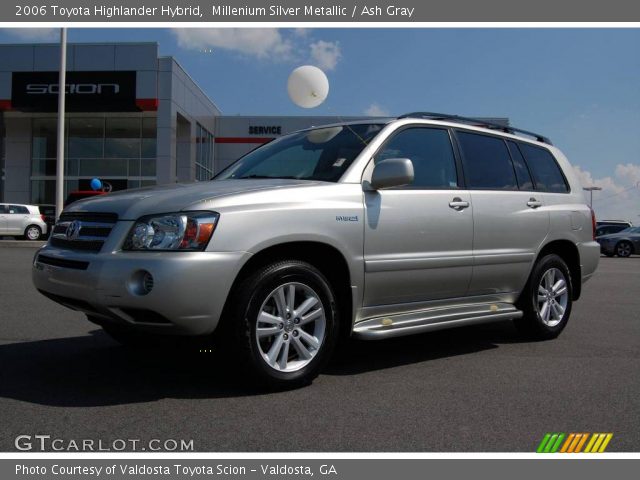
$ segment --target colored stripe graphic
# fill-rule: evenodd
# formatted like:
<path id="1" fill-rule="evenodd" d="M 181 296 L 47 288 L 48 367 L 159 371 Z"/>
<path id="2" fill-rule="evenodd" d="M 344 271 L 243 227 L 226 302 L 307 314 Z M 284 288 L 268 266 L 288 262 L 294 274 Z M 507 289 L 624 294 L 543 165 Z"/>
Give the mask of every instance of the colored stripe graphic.
<path id="1" fill-rule="evenodd" d="M 544 449 L 549 440 L 551 436 L 550 432 L 549 434 L 548 432 L 543 438 L 536 451 L 538 453 L 543 453 L 544 451 Z"/>
<path id="2" fill-rule="evenodd" d="M 566 452 L 576 436 L 575 433 L 571 433 L 567 438 L 560 451 L 560 453 L 564 453 Z"/>
<path id="3" fill-rule="evenodd" d="M 546 433 L 542 439 L 536 450 L 537 453 L 581 453 L 585 444 L 584 453 L 603 453 L 606 449 L 613 436 L 613 433 L 571 433 L 567 434 L 563 433 Z"/>
<path id="4" fill-rule="evenodd" d="M 589 435 L 588 433 L 583 433 L 581 439 L 575 449 L 574 453 L 580 453 Z"/>

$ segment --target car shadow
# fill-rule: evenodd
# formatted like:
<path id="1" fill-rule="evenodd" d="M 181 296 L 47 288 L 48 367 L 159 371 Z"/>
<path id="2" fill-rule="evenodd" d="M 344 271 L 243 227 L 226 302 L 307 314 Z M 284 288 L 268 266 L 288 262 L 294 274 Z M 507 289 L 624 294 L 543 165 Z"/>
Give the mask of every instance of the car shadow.
<path id="1" fill-rule="evenodd" d="M 164 398 L 222 398 L 260 395 L 266 392 L 249 386 L 212 353 L 197 349 L 172 348 L 170 344 L 160 349 L 136 350 L 120 346 L 100 330 L 95 330 L 89 335 L 75 337 L 13 343 L 0 345 L 0 397 L 56 407 L 81 407 L 104 406 L 148 402 Z M 519 341 L 511 323 L 496 324 L 470 327 L 374 342 L 350 341 L 344 353 L 326 367 L 323 375 L 344 376 L 472 353 L 483 350 L 498 348 L 498 344 Z"/>
<path id="2" fill-rule="evenodd" d="M 324 373 L 332 375 L 353 375 L 368 372 L 439 359 L 471 354 L 482 351 L 498 348 L 500 344 L 519 343 L 523 341 L 513 326 L 512 321 L 503 321 L 489 324 L 469 326 L 377 341 L 365 341 L 351 340 L 339 350 L 336 360 L 331 363 Z"/>

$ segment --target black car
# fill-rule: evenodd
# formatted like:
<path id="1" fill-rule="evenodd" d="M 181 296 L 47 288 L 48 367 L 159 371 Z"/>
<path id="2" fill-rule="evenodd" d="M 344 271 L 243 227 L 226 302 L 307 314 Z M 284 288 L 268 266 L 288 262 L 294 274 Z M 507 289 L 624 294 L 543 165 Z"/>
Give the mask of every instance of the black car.
<path id="1" fill-rule="evenodd" d="M 38 207 L 43 220 L 47 225 L 47 236 L 51 232 L 55 223 L 55 213 L 56 209 L 55 205 L 49 204 L 37 204 Z"/>

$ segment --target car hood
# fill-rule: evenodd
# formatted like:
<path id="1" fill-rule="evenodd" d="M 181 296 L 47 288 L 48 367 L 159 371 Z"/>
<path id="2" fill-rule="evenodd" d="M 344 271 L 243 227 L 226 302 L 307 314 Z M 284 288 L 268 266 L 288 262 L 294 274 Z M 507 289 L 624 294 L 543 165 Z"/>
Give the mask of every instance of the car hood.
<path id="1" fill-rule="evenodd" d="M 321 183 L 307 180 L 273 179 L 237 179 L 199 182 L 186 184 L 173 184 L 114 192 L 109 194 L 78 201 L 68 206 L 64 212 L 102 212 L 117 213 L 120 220 L 135 220 L 144 215 L 182 211 L 188 211 L 190 206 L 205 201 L 231 195 L 267 190 L 308 186 Z"/>

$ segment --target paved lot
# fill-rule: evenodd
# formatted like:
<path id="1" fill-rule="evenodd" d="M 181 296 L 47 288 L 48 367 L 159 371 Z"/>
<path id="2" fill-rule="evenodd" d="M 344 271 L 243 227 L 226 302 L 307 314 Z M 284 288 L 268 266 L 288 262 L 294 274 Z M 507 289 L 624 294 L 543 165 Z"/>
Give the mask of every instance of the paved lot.
<path id="1" fill-rule="evenodd" d="M 640 451 L 640 257 L 603 259 L 596 277 L 588 283 L 565 332 L 555 342 L 521 343 L 508 322 L 373 343 L 353 343 L 351 360 L 332 365 L 308 389 L 266 395 L 245 389 L 224 374 L 225 365 L 213 365 L 208 354 L 183 355 L 168 351 L 153 355 L 130 352 L 114 343 L 80 315 L 55 304 L 36 293 L 29 279 L 32 248 L 0 248 L 0 451 L 14 451 L 14 438 L 21 434 L 46 434 L 65 439 L 177 439 L 192 439 L 198 451 L 533 451 L 545 432 L 615 432 L 608 451 Z"/>

